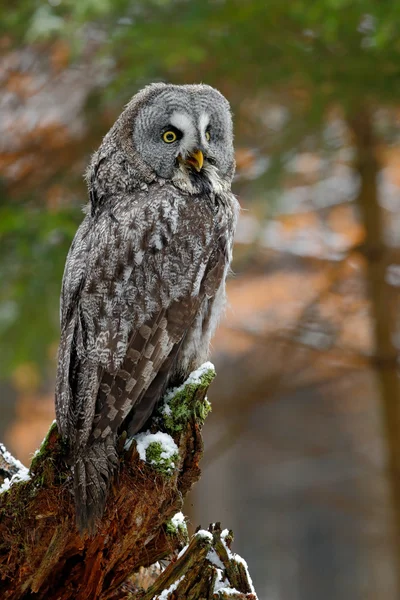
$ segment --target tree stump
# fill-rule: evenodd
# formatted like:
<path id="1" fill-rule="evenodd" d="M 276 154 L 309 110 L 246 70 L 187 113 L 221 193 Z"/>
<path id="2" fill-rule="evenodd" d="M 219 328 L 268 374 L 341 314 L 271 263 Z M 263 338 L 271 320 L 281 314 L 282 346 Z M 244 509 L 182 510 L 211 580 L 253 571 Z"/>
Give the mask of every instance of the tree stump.
<path id="1" fill-rule="evenodd" d="M 0 446 L 0 535 L 0 597 L 4 600 L 34 599 L 41 600 L 103 600 L 159 598 L 163 600 L 213 598 L 256 598 L 244 561 L 230 552 L 231 534 L 218 526 L 196 533 L 185 549 L 177 554 L 188 541 L 183 515 L 179 515 L 185 495 L 200 476 L 199 462 L 203 451 L 201 430 L 210 407 L 205 394 L 216 372 L 209 362 L 191 374 L 182 386 L 167 392 L 152 419 L 149 430 L 127 441 L 125 433 L 118 440 L 120 466 L 110 491 L 105 512 L 94 536 L 80 535 L 76 528 L 70 469 L 65 460 L 66 450 L 54 422 L 45 440 L 33 459 L 29 471 Z M 166 558 L 171 562 L 164 570 L 156 569 L 157 579 L 150 578 L 151 586 L 146 590 L 140 588 L 133 574 Z"/>

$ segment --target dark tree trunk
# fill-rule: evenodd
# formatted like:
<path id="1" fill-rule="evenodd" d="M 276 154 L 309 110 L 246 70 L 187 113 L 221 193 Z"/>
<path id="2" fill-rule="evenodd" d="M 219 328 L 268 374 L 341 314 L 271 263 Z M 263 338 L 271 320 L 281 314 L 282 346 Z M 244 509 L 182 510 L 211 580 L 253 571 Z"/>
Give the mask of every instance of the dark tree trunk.
<path id="1" fill-rule="evenodd" d="M 382 209 L 379 204 L 378 191 L 378 183 L 379 163 L 377 143 L 374 135 L 373 120 L 373 112 L 367 108 L 359 111 L 357 115 L 348 121 L 353 134 L 357 153 L 355 166 L 360 177 L 360 187 L 357 200 L 365 230 L 365 249 L 367 283 L 371 304 L 371 314 L 375 348 L 373 360 L 380 390 L 384 429 L 387 447 L 389 481 L 393 510 L 397 560 L 396 564 L 397 572 L 398 595 L 400 596 L 400 385 L 397 362 L 398 352 L 393 343 L 396 327 L 396 311 L 400 310 L 397 294 L 387 281 L 387 271 L 391 254 L 386 244 Z"/>

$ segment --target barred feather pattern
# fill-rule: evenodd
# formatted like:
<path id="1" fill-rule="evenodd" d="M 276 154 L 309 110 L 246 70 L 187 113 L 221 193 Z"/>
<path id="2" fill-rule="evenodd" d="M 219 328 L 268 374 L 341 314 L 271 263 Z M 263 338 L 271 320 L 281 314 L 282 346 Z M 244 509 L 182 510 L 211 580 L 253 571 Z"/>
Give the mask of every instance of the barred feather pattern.
<path id="1" fill-rule="evenodd" d="M 118 465 L 116 441 L 119 432 L 125 428 L 131 436 L 144 426 L 169 381 L 182 378 L 206 359 L 210 340 L 225 303 L 225 282 L 231 259 L 233 238 L 239 205 L 229 189 L 235 164 L 220 170 L 213 160 L 206 164 L 198 176 L 177 166 L 171 179 L 161 177 L 143 161 L 130 133 L 143 108 L 172 87 L 206 88 L 206 95 L 210 93 L 208 86 L 164 86 L 160 84 L 145 89 L 134 98 L 106 137 L 92 160 L 88 173 L 90 204 L 67 257 L 61 295 L 61 331 L 56 388 L 56 417 L 61 434 L 68 442 L 72 460 L 77 524 L 80 531 L 94 532 L 98 521 L 102 516 L 112 476 Z"/>

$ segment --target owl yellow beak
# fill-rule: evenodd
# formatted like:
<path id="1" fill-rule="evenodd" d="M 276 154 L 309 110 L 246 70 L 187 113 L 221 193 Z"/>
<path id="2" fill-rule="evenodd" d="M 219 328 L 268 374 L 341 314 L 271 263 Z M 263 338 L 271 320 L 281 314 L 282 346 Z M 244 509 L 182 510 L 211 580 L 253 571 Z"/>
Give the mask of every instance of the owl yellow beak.
<path id="1" fill-rule="evenodd" d="M 201 169 L 202 169 L 204 161 L 204 157 L 202 152 L 200 150 L 196 150 L 191 154 L 189 156 L 185 161 L 185 163 L 189 165 L 194 167 L 199 173 Z"/>

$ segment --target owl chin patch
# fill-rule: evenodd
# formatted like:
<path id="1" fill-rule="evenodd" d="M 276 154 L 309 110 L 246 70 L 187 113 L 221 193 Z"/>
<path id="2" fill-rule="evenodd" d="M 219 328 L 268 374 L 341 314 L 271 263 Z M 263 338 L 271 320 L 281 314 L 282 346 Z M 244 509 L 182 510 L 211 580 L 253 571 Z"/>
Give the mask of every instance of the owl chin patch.
<path id="1" fill-rule="evenodd" d="M 209 174 L 206 170 L 202 170 L 198 172 L 194 169 L 189 169 L 189 175 L 191 183 L 196 190 L 196 193 L 209 197 L 213 195 L 214 191 L 213 184 L 210 179 Z"/>

